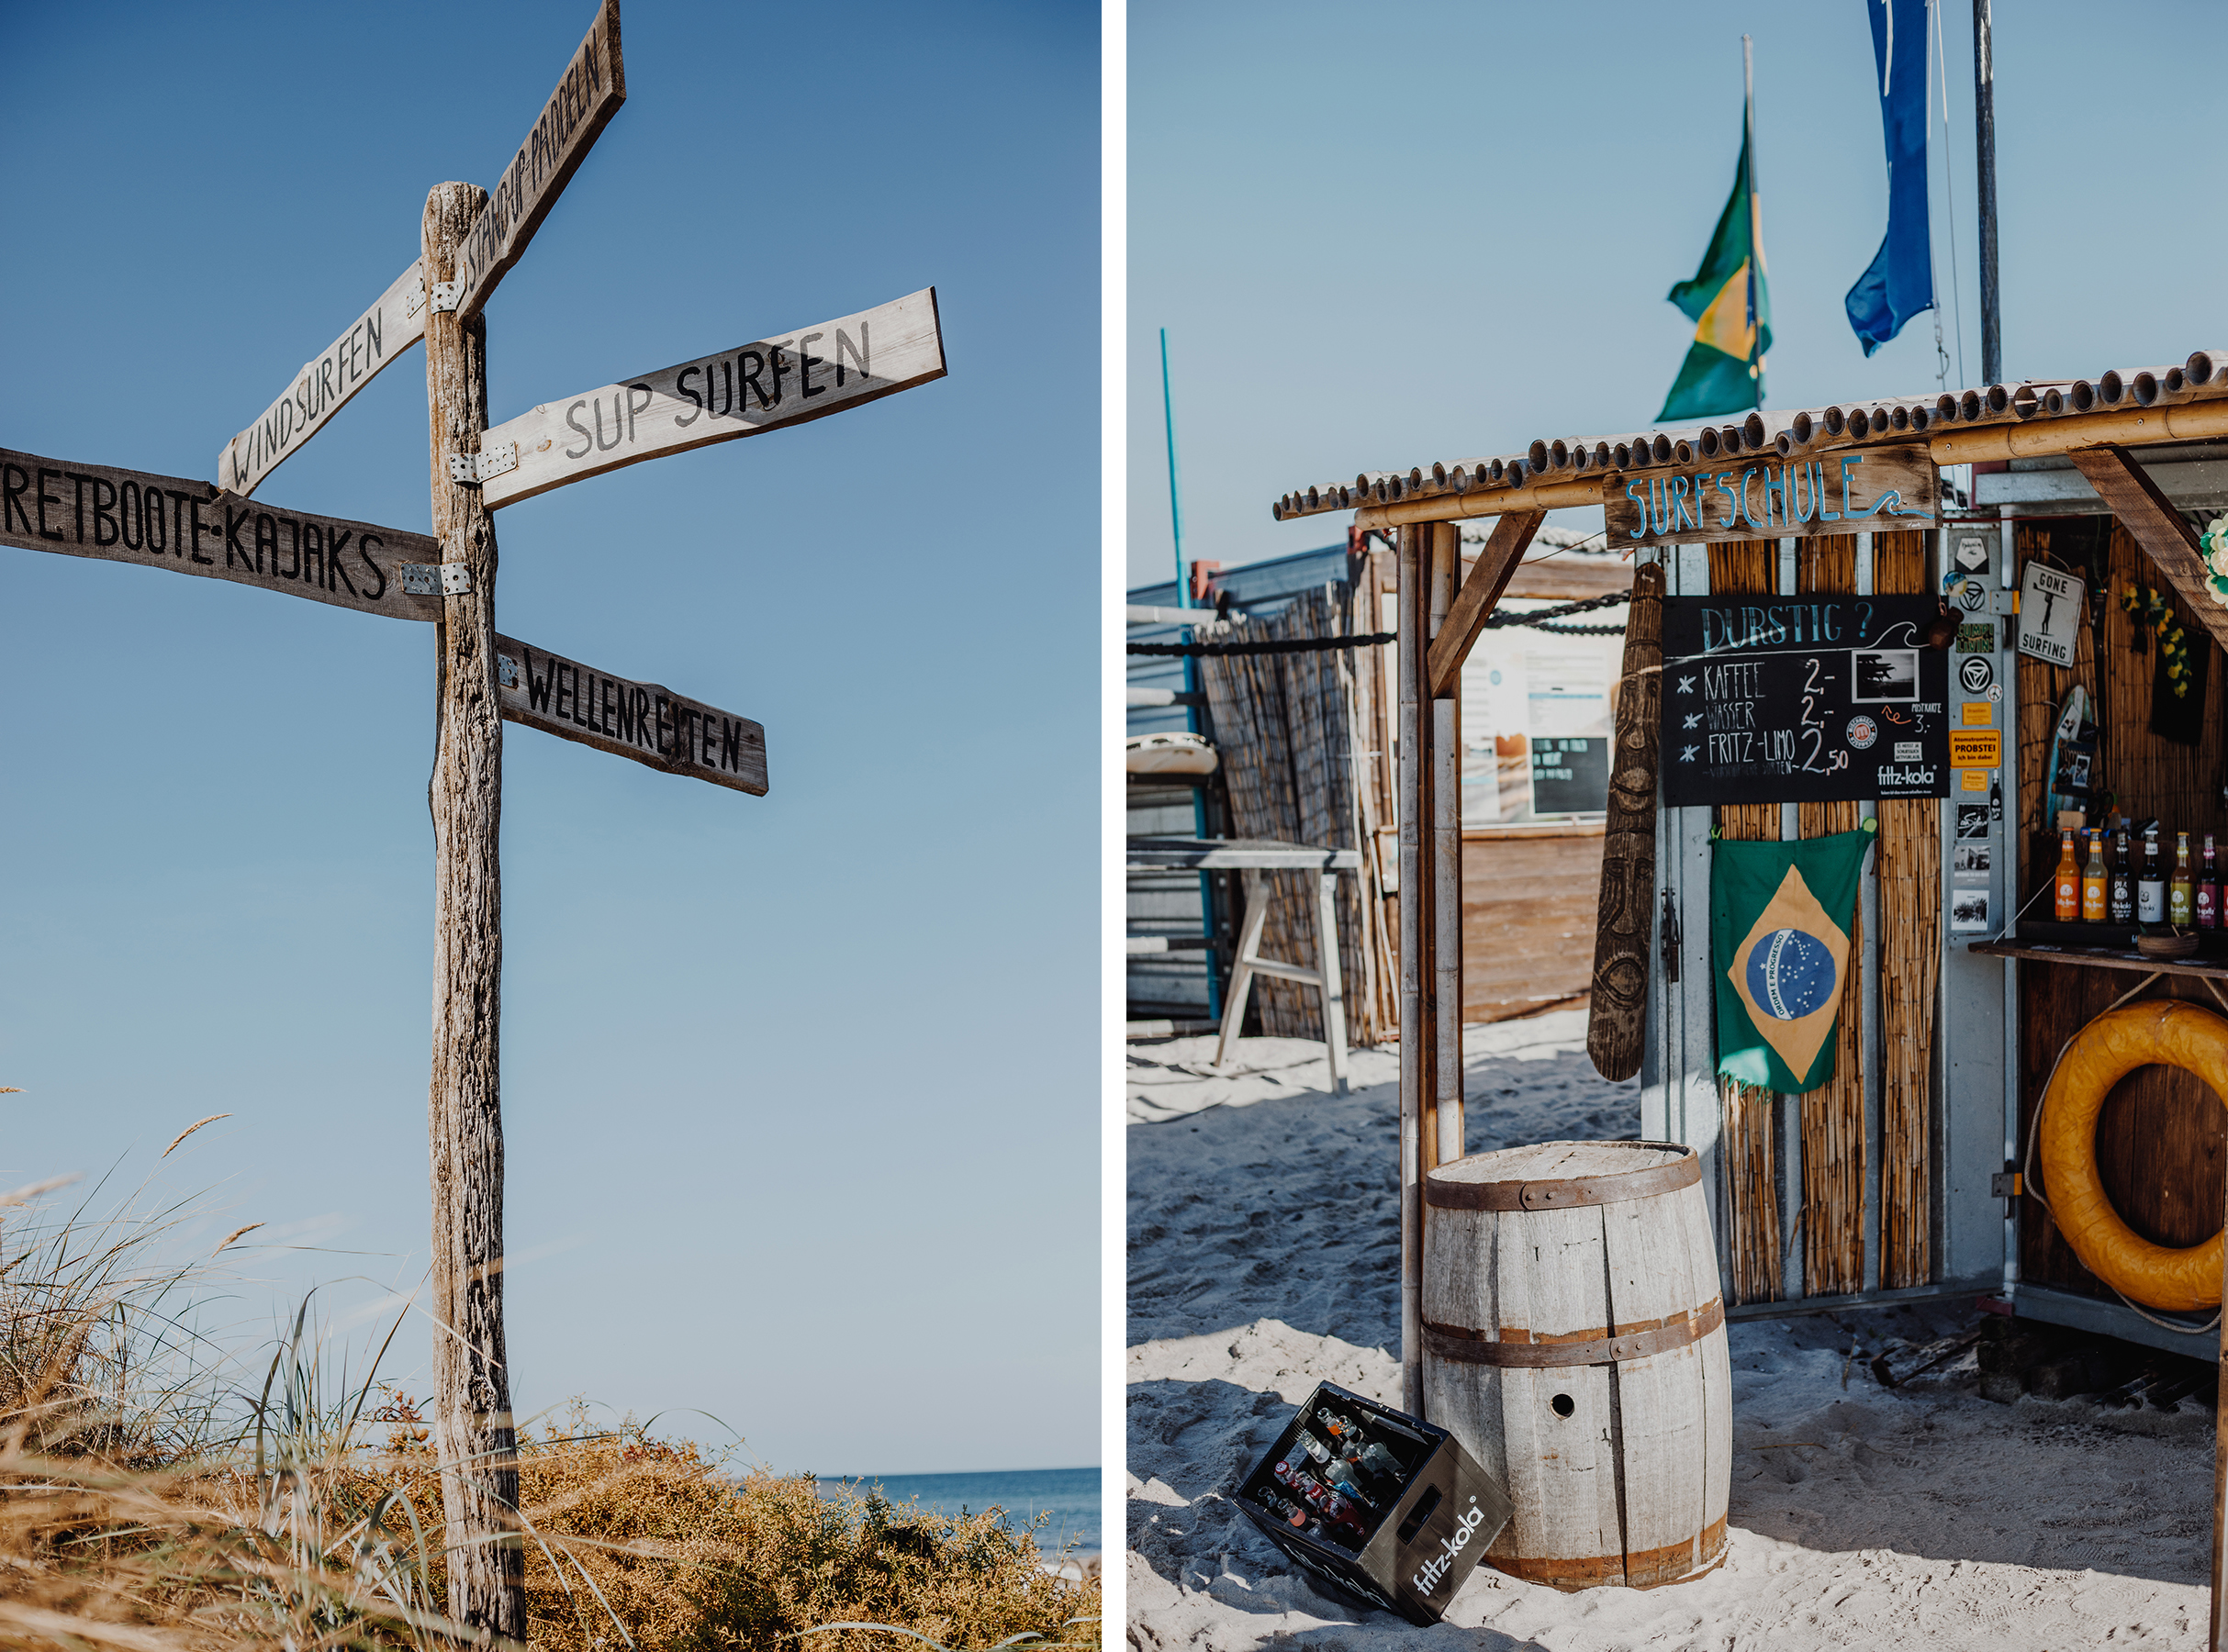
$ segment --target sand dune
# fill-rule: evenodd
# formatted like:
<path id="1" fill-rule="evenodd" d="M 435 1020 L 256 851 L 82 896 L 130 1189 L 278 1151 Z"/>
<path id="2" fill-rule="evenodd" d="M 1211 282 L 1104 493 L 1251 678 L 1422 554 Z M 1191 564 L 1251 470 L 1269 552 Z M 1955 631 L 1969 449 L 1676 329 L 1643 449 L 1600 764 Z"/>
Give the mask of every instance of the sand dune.
<path id="1" fill-rule="evenodd" d="M 2213 1416 L 2191 1401 L 2172 1412 L 2106 1411 L 2088 1401 L 1987 1403 L 1972 1393 L 1971 1357 L 1897 1390 L 1881 1388 L 1850 1349 L 1920 1344 L 1971 1321 L 1967 1306 L 1737 1323 L 1730 1329 L 1736 1424 L 1729 1561 L 1707 1579 L 1662 1591 L 1597 1590 L 1570 1596 L 1481 1568 L 1458 1596 L 1446 1624 L 1426 1631 L 1320 1594 L 1229 1504 L 1226 1494 L 1306 1392 L 1324 1379 L 1397 1402 L 1397 1225 L 1394 1198 L 1394 1059 L 1385 1051 L 1358 1053 L 1355 1096 L 1331 1098 L 1318 1046 L 1291 1040 L 1246 1040 L 1238 1075 L 1211 1075 L 1212 1040 L 1193 1038 L 1132 1051 L 1128 1435 L 1130 1642 L 1141 1647 L 1484 1648 L 1735 1648 L 2201 1646 L 2205 1640 Z M 1583 1017 L 1567 1013 L 1471 1031 L 1465 1048 L 1472 1150 L 1536 1140 L 1636 1133 L 1637 1088 L 1603 1084 L 1581 1054 Z"/>

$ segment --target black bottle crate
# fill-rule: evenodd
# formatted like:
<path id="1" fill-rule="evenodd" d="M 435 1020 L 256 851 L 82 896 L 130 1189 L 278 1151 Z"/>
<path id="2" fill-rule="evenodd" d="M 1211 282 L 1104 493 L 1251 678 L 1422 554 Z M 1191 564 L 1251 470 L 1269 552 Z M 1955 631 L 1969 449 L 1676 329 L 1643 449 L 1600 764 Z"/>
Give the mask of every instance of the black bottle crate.
<path id="1" fill-rule="evenodd" d="M 1379 1607 L 1421 1625 L 1435 1623 L 1506 1523 L 1514 1508 L 1506 1493 L 1445 1430 L 1327 1382 L 1302 1405 L 1272 1446 L 1239 1484 L 1237 1503 L 1268 1537 L 1302 1567 L 1358 1603 Z M 1342 1454 L 1349 1438 L 1364 1452 L 1365 1465 L 1346 1463 L 1343 1477 L 1362 1497 L 1326 1481 L 1321 1464 L 1301 1445 L 1303 1432 L 1332 1455 Z M 1336 1516 L 1304 1493 L 1308 1481 L 1344 1510 Z M 1280 1464 L 1307 1477 L 1299 1486 L 1279 1474 Z M 1289 1517 L 1295 1509 L 1309 1518 L 1297 1527 Z"/>

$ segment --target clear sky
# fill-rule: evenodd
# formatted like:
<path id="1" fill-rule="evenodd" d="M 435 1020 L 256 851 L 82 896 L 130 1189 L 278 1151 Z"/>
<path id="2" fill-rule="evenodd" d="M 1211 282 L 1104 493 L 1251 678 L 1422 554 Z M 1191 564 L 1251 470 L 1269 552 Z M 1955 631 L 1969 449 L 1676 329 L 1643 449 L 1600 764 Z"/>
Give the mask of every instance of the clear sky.
<path id="1" fill-rule="evenodd" d="M 1663 294 L 1695 272 L 1731 184 L 1741 138 L 1741 33 L 1754 37 L 1758 167 L 1775 331 L 1767 390 L 1774 407 L 1936 390 L 1932 319 L 1922 315 L 1867 362 L 1842 307 L 1885 232 L 1887 180 L 1864 0 L 1701 0 L 1674 7 L 1620 0 L 1592 6 L 1132 1 L 1130 21 L 1129 582 L 1172 578 L 1157 329 L 1170 329 L 1188 555 L 1239 564 L 1336 541 L 1345 518 L 1273 523 L 1270 502 L 1291 487 L 1522 449 L 1531 439 L 1618 433 L 1645 427 L 1660 407 L 1695 330 Z M 2222 338 L 2219 273 L 2228 254 L 2221 147 L 2204 69 L 2228 56 L 2228 9 L 2211 3 L 1998 0 L 1995 24 L 2004 372 L 2007 378 L 2090 375 L 2109 367 L 2174 363 Z M 1941 9 L 1950 113 L 1946 151 L 1937 90 L 1931 129 L 1936 267 L 1952 385 L 1980 381 L 1970 5 L 1953 0 Z M 1963 373 L 1950 291 L 1953 224 L 1963 307 Z M 1590 531 L 1599 511 L 1563 514 Z"/>
<path id="2" fill-rule="evenodd" d="M 778 1468 L 892 1474 L 1090 1464 L 1098 1459 L 1096 761 L 1092 749 L 1098 474 L 1097 14 L 1089 4 L 628 4 L 622 30 L 629 97 L 487 308 L 492 416 L 937 286 L 950 377 L 834 418 L 583 481 L 499 514 L 505 631 L 762 720 L 773 791 L 754 799 L 512 727 L 505 738 L 505 1066 L 510 1362 L 521 1412 L 581 1394 L 615 1411 L 712 1412 Z M 265 1329 L 311 1284 L 358 1343 L 388 1284 L 410 1291 L 426 1267 L 432 646 L 431 629 L 151 570 L 1 548 L 3 923 L 0 1129 L 0 1189 L 76 1169 L 136 1182 L 185 1122 L 229 1111 L 159 1168 L 163 1188 L 217 1200 L 198 1244 L 255 1220 L 230 1321 Z M 592 0 L 495 7 L 394 0 L 374 8 L 267 4 L 12 6 L 0 146 L 20 187 L 0 285 L 9 320 L 0 446 L 207 478 L 218 450 L 415 257 L 425 191 L 442 179 L 493 184 L 592 20 Z M 422 352 L 384 374 L 262 487 L 260 498 L 421 531 L 429 525 Z M 426 1335 L 414 1323 L 391 1363 L 422 1394 Z"/>

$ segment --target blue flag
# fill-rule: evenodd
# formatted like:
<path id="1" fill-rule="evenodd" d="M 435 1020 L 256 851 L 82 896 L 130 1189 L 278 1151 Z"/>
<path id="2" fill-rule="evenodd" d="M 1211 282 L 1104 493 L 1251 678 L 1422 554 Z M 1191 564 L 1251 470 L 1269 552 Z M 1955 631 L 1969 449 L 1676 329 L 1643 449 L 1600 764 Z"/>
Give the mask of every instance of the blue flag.
<path id="1" fill-rule="evenodd" d="M 1930 250 L 1927 150 L 1927 0 L 1866 0 L 1875 56 L 1889 182 L 1889 208 L 1887 232 L 1876 255 L 1844 300 L 1847 316 L 1867 356 L 1896 335 L 1912 317 L 1933 307 Z"/>

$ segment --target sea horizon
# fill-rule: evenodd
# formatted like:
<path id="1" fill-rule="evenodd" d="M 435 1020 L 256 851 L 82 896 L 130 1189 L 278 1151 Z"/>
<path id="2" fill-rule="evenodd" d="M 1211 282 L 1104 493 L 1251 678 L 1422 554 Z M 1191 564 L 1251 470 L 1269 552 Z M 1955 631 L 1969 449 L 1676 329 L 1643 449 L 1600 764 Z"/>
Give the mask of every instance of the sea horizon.
<path id="1" fill-rule="evenodd" d="M 1048 1517 L 1037 1535 L 1040 1545 L 1049 1553 L 1066 1546 L 1078 1554 L 1102 1552 L 1101 1504 L 1102 1468 L 1094 1467 L 895 1475 L 869 1474 L 815 1474 L 822 1486 L 855 1489 L 878 1486 L 894 1505 L 917 1501 L 927 1512 L 953 1515 L 998 1508 L 1004 1510 L 1009 1526 L 1020 1530 L 1040 1512 Z"/>

